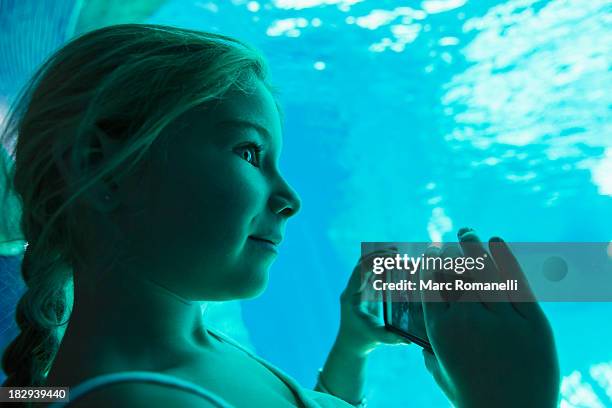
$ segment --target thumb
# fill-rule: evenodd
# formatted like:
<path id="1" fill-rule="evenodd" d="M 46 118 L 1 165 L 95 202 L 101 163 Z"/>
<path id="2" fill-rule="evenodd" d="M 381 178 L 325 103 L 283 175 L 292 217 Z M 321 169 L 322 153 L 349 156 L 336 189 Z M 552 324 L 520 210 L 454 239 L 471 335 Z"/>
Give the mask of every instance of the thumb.
<path id="1" fill-rule="evenodd" d="M 436 357 L 433 353 L 426 349 L 423 349 L 422 352 L 426 368 L 428 371 L 434 378 L 438 384 L 441 384 L 442 379 L 440 366 Z"/>
<path id="2" fill-rule="evenodd" d="M 424 361 L 426 368 L 430 373 L 433 377 L 436 382 L 450 400 L 454 400 L 454 395 L 451 391 L 451 387 L 446 378 L 442 373 L 442 369 L 437 358 L 433 353 L 426 349 L 423 349 L 422 354 L 423 352 Z"/>

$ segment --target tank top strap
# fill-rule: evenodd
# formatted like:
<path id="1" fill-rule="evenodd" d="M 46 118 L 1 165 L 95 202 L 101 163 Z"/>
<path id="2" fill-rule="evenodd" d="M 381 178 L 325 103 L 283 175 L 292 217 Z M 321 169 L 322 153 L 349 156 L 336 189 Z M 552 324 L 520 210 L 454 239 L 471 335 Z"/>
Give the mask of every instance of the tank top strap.
<path id="1" fill-rule="evenodd" d="M 125 382 L 142 382 L 167 385 L 195 394 L 213 403 L 215 407 L 220 408 L 236 408 L 235 407 L 217 395 L 192 382 L 173 376 L 156 372 L 142 371 L 127 371 L 102 375 L 91 378 L 71 388 L 69 393 L 70 401 L 66 402 L 58 402 L 50 404 L 48 408 L 59 408 L 68 407 L 71 402 L 94 390 L 108 385 Z"/>
<path id="2" fill-rule="evenodd" d="M 301 404 L 300 408 L 320 408 L 321 406 L 314 401 L 305 391 L 301 385 L 294 379 L 279 368 L 252 352 L 233 339 L 218 331 L 207 328 L 208 332 L 210 333 L 221 341 L 224 341 L 236 347 L 244 352 L 264 366 L 286 384 L 296 397 L 297 401 Z"/>

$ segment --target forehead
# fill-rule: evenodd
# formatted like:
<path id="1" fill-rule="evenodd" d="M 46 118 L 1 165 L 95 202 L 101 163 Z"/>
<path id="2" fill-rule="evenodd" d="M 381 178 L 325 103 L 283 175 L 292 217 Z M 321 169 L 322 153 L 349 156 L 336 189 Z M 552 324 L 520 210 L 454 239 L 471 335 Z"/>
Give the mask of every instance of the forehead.
<path id="1" fill-rule="evenodd" d="M 222 129 L 225 124 L 232 122 L 246 122 L 251 123 L 265 130 L 279 147 L 282 143 L 282 124 L 276 101 L 272 94 L 260 80 L 251 80 L 243 90 L 235 88 L 230 90 L 220 99 L 202 108 L 196 108 L 184 113 L 179 120 L 181 129 L 187 127 L 193 132 L 199 134 L 209 134 L 212 129 L 212 135 L 218 134 L 220 137 L 224 134 L 216 132 Z"/>
<path id="2" fill-rule="evenodd" d="M 205 135 L 210 136 L 212 140 L 225 140 L 228 122 L 246 122 L 251 123 L 263 129 L 260 133 L 269 135 L 269 149 L 280 153 L 283 144 L 282 135 L 282 124 L 276 101 L 272 94 L 260 80 L 252 80 L 244 90 L 234 89 L 229 91 L 220 99 L 210 104 L 205 104 L 185 112 L 163 131 L 163 135 L 160 139 L 170 138 L 180 135 L 180 139 L 187 141 L 187 145 L 193 147 L 195 143 L 201 143 Z"/>
<path id="3" fill-rule="evenodd" d="M 280 147 L 282 143 L 282 124 L 275 98 L 262 82 L 258 80 L 254 80 L 249 83 L 248 88 L 244 89 L 233 89 L 227 92 L 215 105 L 209 113 L 212 117 L 210 122 L 215 128 L 215 130 L 222 130 L 228 125 L 239 123 L 245 124 L 251 124 L 266 138 L 270 138 L 269 142 Z"/>
<path id="4" fill-rule="evenodd" d="M 271 126 L 280 124 L 280 118 L 275 99 L 270 92 L 260 80 L 251 80 L 246 89 L 242 90 L 234 88 L 226 93 L 221 100 L 215 107 L 215 115 L 220 118 L 227 119 L 231 118 L 240 119 L 266 121 L 261 125 Z"/>

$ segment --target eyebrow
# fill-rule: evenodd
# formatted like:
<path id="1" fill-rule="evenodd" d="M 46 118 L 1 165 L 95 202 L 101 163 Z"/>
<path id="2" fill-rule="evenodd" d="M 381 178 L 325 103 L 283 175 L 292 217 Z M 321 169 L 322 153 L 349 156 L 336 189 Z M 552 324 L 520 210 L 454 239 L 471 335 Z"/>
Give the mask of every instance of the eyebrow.
<path id="1" fill-rule="evenodd" d="M 233 126 L 240 127 L 253 128 L 257 130 L 270 144 L 272 139 L 268 130 L 264 127 L 256 123 L 247 120 L 239 119 L 229 119 L 227 120 L 222 120 L 217 123 L 218 126 Z"/>

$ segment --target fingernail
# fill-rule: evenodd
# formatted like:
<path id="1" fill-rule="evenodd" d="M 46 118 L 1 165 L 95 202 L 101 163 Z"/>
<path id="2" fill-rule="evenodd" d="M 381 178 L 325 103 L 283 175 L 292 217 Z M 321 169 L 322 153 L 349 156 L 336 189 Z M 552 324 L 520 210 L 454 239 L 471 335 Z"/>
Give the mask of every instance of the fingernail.
<path id="1" fill-rule="evenodd" d="M 437 246 L 432 246 L 434 245 L 427 247 L 424 254 L 425 257 L 433 257 L 438 255 L 440 250 Z"/>
<path id="2" fill-rule="evenodd" d="M 468 232 L 473 231 L 475 230 L 473 228 L 465 227 L 464 227 L 458 230 L 457 237 L 460 238 L 462 238 L 460 237 Z"/>
<path id="3" fill-rule="evenodd" d="M 478 242 L 480 241 L 474 230 L 471 230 L 466 232 L 460 236 L 460 241 L 463 242 Z"/>

